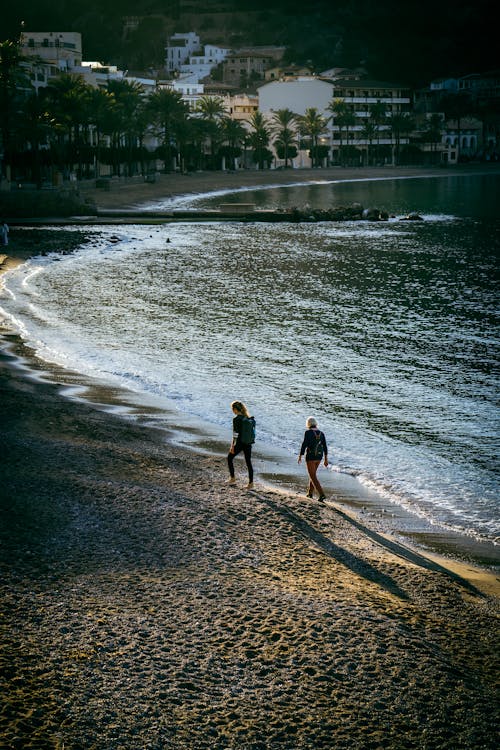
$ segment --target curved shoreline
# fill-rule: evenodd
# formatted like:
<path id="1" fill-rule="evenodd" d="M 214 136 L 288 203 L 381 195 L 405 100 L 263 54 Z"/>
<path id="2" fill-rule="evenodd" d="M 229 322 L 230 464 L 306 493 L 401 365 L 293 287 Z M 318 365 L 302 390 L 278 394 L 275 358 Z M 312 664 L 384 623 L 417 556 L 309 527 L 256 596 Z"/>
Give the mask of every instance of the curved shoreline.
<path id="1" fill-rule="evenodd" d="M 4 675 L 0 738 L 4 747 L 37 750 L 104 748 L 111 750 L 309 750 L 313 748 L 400 750 L 425 746 L 427 750 L 496 750 L 499 579 L 484 569 L 414 550 L 343 504 L 341 496 L 324 506 L 304 499 L 283 485 L 279 490 L 260 484 L 253 493 L 244 491 L 240 465 L 236 487 L 227 487 L 224 450 L 197 453 L 155 428 L 155 408 L 128 417 L 121 394 L 95 384 L 85 399 L 64 397 L 63 389 L 79 387 L 83 378 L 55 368 L 49 378 L 15 335 L 6 332 L 0 355 L 0 416 L 3 428 L 0 545 L 0 667 Z"/>
<path id="2" fill-rule="evenodd" d="M 467 164 L 449 168 L 403 167 L 344 168 L 275 170 L 243 170 L 233 173 L 209 172 L 184 175 L 178 173 L 158 175 L 156 183 L 144 183 L 141 178 L 129 180 L 112 180 L 109 193 L 96 189 L 93 181 L 86 184 L 81 183 L 79 189 L 83 196 L 94 200 L 98 209 L 127 209 L 161 200 L 222 191 L 226 193 L 234 190 L 324 182 L 405 178 L 446 177 L 500 173 L 500 165 Z"/>

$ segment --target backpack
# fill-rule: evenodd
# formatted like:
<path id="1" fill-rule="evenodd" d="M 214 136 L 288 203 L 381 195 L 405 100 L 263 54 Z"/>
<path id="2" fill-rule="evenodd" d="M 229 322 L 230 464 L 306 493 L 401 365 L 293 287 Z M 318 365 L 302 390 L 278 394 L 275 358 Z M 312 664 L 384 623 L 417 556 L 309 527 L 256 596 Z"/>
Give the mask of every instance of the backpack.
<path id="1" fill-rule="evenodd" d="M 240 438 L 242 443 L 247 445 L 255 443 L 255 421 L 254 417 L 248 417 L 242 416 L 241 425 Z"/>
<path id="2" fill-rule="evenodd" d="M 322 434 L 320 430 L 313 430 L 314 434 L 314 442 L 310 448 L 309 447 L 308 457 L 311 460 L 321 460 L 323 456 Z"/>

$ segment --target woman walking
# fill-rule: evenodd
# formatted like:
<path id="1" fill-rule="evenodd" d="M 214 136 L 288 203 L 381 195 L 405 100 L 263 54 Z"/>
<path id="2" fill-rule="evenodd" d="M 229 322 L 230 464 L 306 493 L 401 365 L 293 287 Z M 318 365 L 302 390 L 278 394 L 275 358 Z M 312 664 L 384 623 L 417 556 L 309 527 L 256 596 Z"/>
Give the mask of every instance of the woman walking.
<path id="1" fill-rule="evenodd" d="M 253 468 L 251 460 L 252 445 L 255 441 L 255 418 L 251 416 L 245 404 L 239 401 L 232 401 L 231 406 L 234 415 L 233 422 L 233 437 L 227 458 L 230 477 L 230 483 L 235 483 L 234 457 L 243 451 L 248 472 L 248 482 L 247 489 L 253 489 Z"/>
<path id="2" fill-rule="evenodd" d="M 306 422 L 306 429 L 298 458 L 299 465 L 305 452 L 306 465 L 309 476 L 309 484 L 307 497 L 312 498 L 314 489 L 318 491 L 320 503 L 325 500 L 325 495 L 322 487 L 316 475 L 322 459 L 326 468 L 328 465 L 328 451 L 325 434 L 317 428 L 317 420 L 313 417 L 309 417 Z"/>

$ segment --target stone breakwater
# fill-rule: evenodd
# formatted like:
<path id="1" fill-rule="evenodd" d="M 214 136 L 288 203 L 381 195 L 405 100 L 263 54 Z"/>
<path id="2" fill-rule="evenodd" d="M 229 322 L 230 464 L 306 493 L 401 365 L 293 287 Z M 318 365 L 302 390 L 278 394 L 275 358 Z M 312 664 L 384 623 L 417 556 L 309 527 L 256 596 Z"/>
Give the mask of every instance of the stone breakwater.
<path id="1" fill-rule="evenodd" d="M 236 204 L 226 204 L 218 209 L 179 209 L 167 211 L 151 210 L 99 210 L 97 215 L 72 216 L 71 221 L 75 224 L 93 225 L 104 224 L 108 225 L 119 224 L 154 224 L 181 222 L 226 221 L 280 223 L 366 221 L 386 221 L 395 216 L 377 208 L 366 208 L 357 203 L 347 206 L 334 207 L 327 209 L 296 208 L 276 210 L 255 209 L 251 204 Z M 11 221 L 11 225 L 33 226 L 67 224 L 68 218 L 32 218 Z M 415 213 L 410 213 L 399 220 L 422 220 L 422 217 Z"/>

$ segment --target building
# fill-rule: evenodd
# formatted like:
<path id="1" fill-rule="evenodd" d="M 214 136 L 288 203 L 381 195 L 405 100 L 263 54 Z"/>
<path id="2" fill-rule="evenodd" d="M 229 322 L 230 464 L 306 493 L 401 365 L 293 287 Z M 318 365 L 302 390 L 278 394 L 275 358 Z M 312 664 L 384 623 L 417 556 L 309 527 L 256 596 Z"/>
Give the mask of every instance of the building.
<path id="1" fill-rule="evenodd" d="M 21 53 L 26 60 L 25 66 L 29 72 L 32 86 L 36 91 L 47 86 L 49 81 L 62 73 L 73 73 L 77 67 L 81 65 L 82 57 L 82 41 L 81 34 L 74 32 L 33 32 L 23 31 L 20 41 L 21 47 Z"/>
<path id="2" fill-rule="evenodd" d="M 409 144 L 409 133 L 400 131 L 393 127 L 392 122 L 396 122 L 395 116 L 409 114 L 412 108 L 412 97 L 410 89 L 399 84 L 361 79 L 359 80 L 338 80 L 333 82 L 333 99 L 344 104 L 348 113 L 352 114 L 352 124 L 343 128 L 333 115 L 331 122 L 332 132 L 331 141 L 333 162 L 342 162 L 341 150 L 345 147 L 351 147 L 349 159 L 355 163 L 359 155 L 359 163 L 369 163 L 372 158 L 378 163 L 395 163 L 396 151 Z"/>
<path id="3" fill-rule="evenodd" d="M 275 66 L 266 70 L 264 76 L 266 81 L 289 79 L 301 76 L 311 76 L 312 72 L 309 68 L 292 64 L 285 66 Z"/>
<path id="4" fill-rule="evenodd" d="M 176 33 L 168 39 L 166 50 L 166 59 L 165 66 L 167 74 L 172 75 L 176 72 L 180 71 L 182 66 L 187 63 L 190 57 L 200 50 L 200 37 L 194 32 L 189 32 L 185 33 Z"/>
<path id="5" fill-rule="evenodd" d="M 300 116 L 304 115 L 307 109 L 315 108 L 328 122 L 319 144 L 329 148 L 331 162 L 338 163 L 341 159 L 341 147 L 345 154 L 347 146 L 351 146 L 349 159 L 352 164 L 366 163 L 376 150 L 377 162 L 393 162 L 395 150 L 408 143 L 408 134 L 392 132 L 391 118 L 395 115 L 411 112 L 411 91 L 398 84 L 362 79 L 345 81 L 303 76 L 291 80 L 271 81 L 258 87 L 259 109 L 269 116 L 281 109 L 288 109 Z M 330 109 L 335 100 L 345 105 L 345 111 L 352 115 L 350 125 L 338 125 Z M 367 122 L 374 122 L 373 105 L 382 105 L 371 135 L 365 127 Z"/>
<path id="6" fill-rule="evenodd" d="M 242 122 L 249 121 L 254 113 L 258 110 L 259 104 L 258 96 L 244 93 L 240 93 L 224 97 L 227 111 L 232 119 Z"/>
<path id="7" fill-rule="evenodd" d="M 260 81 L 264 80 L 266 70 L 274 65 L 277 61 L 281 59 L 285 51 L 285 47 L 253 47 L 237 50 L 232 52 L 227 56 L 222 65 L 222 78 L 223 82 L 245 88 Z"/>
<path id="8" fill-rule="evenodd" d="M 74 32 L 33 32 L 23 31 L 21 38 L 21 54 L 26 57 L 33 57 L 45 64 L 57 68 L 59 72 L 70 72 L 82 63 L 82 38 L 80 33 Z"/>
<path id="9" fill-rule="evenodd" d="M 231 50 L 211 45 L 205 45 L 203 55 L 191 55 L 186 63 L 180 66 L 180 75 L 194 74 L 198 80 L 208 77 L 213 69 L 222 62 Z"/>
<path id="10" fill-rule="evenodd" d="M 283 80 L 270 81 L 258 87 L 259 109 L 265 116 L 282 109 L 289 109 L 299 115 L 304 115 L 307 109 L 314 107 L 322 114 L 327 114 L 327 108 L 332 100 L 333 92 L 333 86 L 332 82 L 311 76 L 298 76 L 300 77 Z"/>

